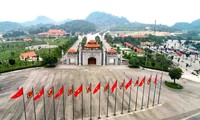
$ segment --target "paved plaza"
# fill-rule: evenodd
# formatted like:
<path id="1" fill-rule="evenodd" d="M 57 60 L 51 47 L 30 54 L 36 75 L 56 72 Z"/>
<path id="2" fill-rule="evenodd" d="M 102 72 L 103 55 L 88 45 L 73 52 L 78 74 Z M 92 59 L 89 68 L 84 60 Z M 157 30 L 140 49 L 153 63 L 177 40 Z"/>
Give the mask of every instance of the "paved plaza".
<path id="1" fill-rule="evenodd" d="M 160 78 L 161 72 L 153 70 L 131 69 L 126 66 L 74 66 L 60 65 L 55 68 L 42 68 L 36 69 L 34 68 L 1 74 L 0 79 L 0 85 L 1 89 L 0 94 L 0 119 L 5 120 L 24 120 L 22 97 L 15 99 L 10 100 L 10 97 L 16 92 L 18 87 L 24 87 L 26 94 L 33 87 L 37 93 L 44 85 L 45 92 L 46 114 L 48 120 L 53 120 L 53 106 L 52 97 L 47 97 L 47 90 L 53 86 L 55 87 L 55 93 L 64 85 L 65 93 L 64 91 L 65 99 L 65 116 L 67 120 L 72 119 L 72 96 L 67 96 L 67 91 L 73 83 L 75 90 L 83 83 L 84 115 L 84 119 L 88 120 L 90 115 L 89 106 L 90 95 L 86 93 L 86 86 L 90 83 L 92 83 L 92 91 L 96 85 L 101 81 L 101 119 L 122 120 L 161 120 L 159 119 L 171 120 L 182 119 L 197 113 L 200 112 L 199 100 L 200 98 L 199 86 L 200 84 L 195 82 L 181 79 L 176 81 L 182 85 L 183 85 L 184 89 L 180 90 L 176 90 L 169 88 L 162 84 L 161 98 L 159 106 L 157 105 L 158 91 L 156 93 L 156 97 L 155 102 L 156 104 L 153 108 L 152 103 L 154 85 L 152 85 L 151 91 L 150 108 L 145 107 L 147 106 L 148 84 L 145 85 L 145 93 L 143 110 L 141 110 L 142 87 L 139 87 L 139 91 L 137 111 L 134 111 L 135 105 L 136 87 L 132 86 L 131 112 L 128 114 L 128 106 L 129 90 L 125 90 L 124 114 L 120 114 L 121 112 L 122 90 L 119 90 L 119 86 L 117 92 L 117 109 L 116 111 L 117 115 L 113 117 L 114 103 L 114 94 L 110 92 L 109 107 L 109 117 L 106 117 L 106 106 L 107 92 L 104 92 L 104 87 L 109 80 L 110 82 L 110 87 L 118 79 L 118 85 L 125 79 L 127 83 L 131 76 L 134 83 L 138 76 L 140 79 L 145 76 L 148 78 L 151 74 L 154 80 L 155 75 L 158 74 L 158 78 Z M 56 116 L 57 120 L 63 120 L 63 108 L 62 97 L 58 97 L 60 98 L 55 99 L 56 111 Z M 27 117 L 28 120 L 34 120 L 33 103 L 32 99 L 29 100 L 28 101 L 25 94 Z M 92 115 L 93 119 L 97 119 L 98 115 L 98 92 L 92 96 L 93 103 L 92 110 Z M 43 120 L 43 106 L 42 97 L 36 101 L 36 112 L 38 120 Z M 75 98 L 75 119 L 81 119 L 81 95 Z M 171 81 L 167 73 L 163 73 L 163 81 Z M 157 91 L 159 87 L 157 84 Z"/>

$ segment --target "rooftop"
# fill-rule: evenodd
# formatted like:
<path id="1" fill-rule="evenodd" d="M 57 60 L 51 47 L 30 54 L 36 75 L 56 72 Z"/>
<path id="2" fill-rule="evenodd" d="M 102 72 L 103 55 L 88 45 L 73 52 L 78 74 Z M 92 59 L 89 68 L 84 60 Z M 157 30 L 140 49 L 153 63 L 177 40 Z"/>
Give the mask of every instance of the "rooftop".
<path id="1" fill-rule="evenodd" d="M 76 53 L 78 51 L 74 49 L 70 49 L 66 52 L 71 53 Z"/>
<path id="2" fill-rule="evenodd" d="M 91 40 L 87 43 L 86 43 L 85 47 L 88 48 L 99 48 L 100 46 L 95 40 Z"/>
<path id="3" fill-rule="evenodd" d="M 22 52 L 20 56 L 23 56 L 23 58 L 36 57 L 37 56 L 35 52 L 33 51 L 29 52 L 23 53 Z"/>
<path id="4" fill-rule="evenodd" d="M 134 35 L 131 37 L 136 38 L 147 38 L 147 36 L 143 35 Z"/>
<path id="5" fill-rule="evenodd" d="M 107 54 L 108 53 L 114 54 L 118 52 L 117 51 L 113 49 L 109 49 L 111 50 L 107 50 Z"/>
<path id="6" fill-rule="evenodd" d="M 131 43 L 125 42 L 124 43 L 126 46 L 133 47 L 133 45 Z"/>

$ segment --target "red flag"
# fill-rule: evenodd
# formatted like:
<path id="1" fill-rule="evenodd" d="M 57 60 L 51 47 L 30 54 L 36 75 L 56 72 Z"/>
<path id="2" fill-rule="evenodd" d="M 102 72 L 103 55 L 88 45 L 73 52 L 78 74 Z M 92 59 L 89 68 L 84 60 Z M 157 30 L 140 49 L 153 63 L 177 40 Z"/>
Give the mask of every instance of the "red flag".
<path id="1" fill-rule="evenodd" d="M 154 80 L 154 84 L 156 84 L 157 80 L 157 73 Z"/>
<path id="2" fill-rule="evenodd" d="M 68 91 L 68 96 L 69 96 L 73 93 L 73 89 L 71 87 Z"/>
<path id="3" fill-rule="evenodd" d="M 132 77 L 127 84 L 125 86 L 126 90 L 127 89 L 131 86 L 132 82 Z"/>
<path id="4" fill-rule="evenodd" d="M 40 98 L 44 93 L 44 87 L 43 87 L 38 94 L 34 97 L 34 101 Z"/>
<path id="5" fill-rule="evenodd" d="M 27 99 L 30 99 L 33 95 L 33 89 L 31 90 L 27 93 Z"/>
<path id="6" fill-rule="evenodd" d="M 108 82 L 104 88 L 105 93 L 109 88 L 109 84 Z"/>
<path id="7" fill-rule="evenodd" d="M 117 80 L 116 80 L 111 89 L 112 91 L 113 93 L 114 91 L 117 86 Z"/>
<path id="8" fill-rule="evenodd" d="M 151 77 L 150 76 L 148 80 L 147 81 L 148 86 L 151 82 Z"/>
<path id="9" fill-rule="evenodd" d="M 49 89 L 48 92 L 48 97 L 51 97 L 52 96 L 54 91 L 53 92 L 53 87 Z"/>
<path id="10" fill-rule="evenodd" d="M 119 89 L 121 90 L 124 86 L 124 81 L 120 84 Z"/>
<path id="11" fill-rule="evenodd" d="M 100 82 L 95 88 L 93 92 L 94 95 L 99 89 L 100 91 Z"/>
<path id="12" fill-rule="evenodd" d="M 135 82 L 134 86 L 138 85 L 139 81 L 138 78 Z"/>
<path id="13" fill-rule="evenodd" d="M 82 91 L 82 85 L 75 91 L 74 96 L 77 97 Z"/>
<path id="14" fill-rule="evenodd" d="M 63 91 L 64 93 L 64 88 L 63 85 L 54 97 L 54 98 L 58 98 L 61 94 L 62 96 Z"/>
<path id="15" fill-rule="evenodd" d="M 145 81 L 145 77 L 144 76 L 139 85 L 140 86 L 142 86 Z"/>
<path id="16" fill-rule="evenodd" d="M 11 98 L 11 99 L 15 99 L 23 95 L 23 87 L 19 89 L 18 92 L 15 93 Z"/>
<path id="17" fill-rule="evenodd" d="M 91 84 L 89 84 L 86 88 L 86 93 L 92 92 L 91 91 Z"/>

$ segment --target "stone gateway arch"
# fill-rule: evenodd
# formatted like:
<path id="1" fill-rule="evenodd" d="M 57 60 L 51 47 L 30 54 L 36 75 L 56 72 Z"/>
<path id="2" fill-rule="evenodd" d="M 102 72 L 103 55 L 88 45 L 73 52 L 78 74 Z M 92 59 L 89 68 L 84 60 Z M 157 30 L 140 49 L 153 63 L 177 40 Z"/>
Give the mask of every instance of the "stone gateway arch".
<path id="1" fill-rule="evenodd" d="M 119 65 L 119 59 L 121 59 L 122 58 L 118 58 L 117 51 L 113 49 L 107 50 L 104 49 L 100 47 L 100 46 L 95 40 L 91 40 L 85 44 L 83 48 L 79 45 L 78 48 L 78 50 L 71 49 L 67 51 L 67 52 L 63 58 L 63 59 L 62 63 L 64 64 L 71 65 L 75 64 L 76 65 Z"/>

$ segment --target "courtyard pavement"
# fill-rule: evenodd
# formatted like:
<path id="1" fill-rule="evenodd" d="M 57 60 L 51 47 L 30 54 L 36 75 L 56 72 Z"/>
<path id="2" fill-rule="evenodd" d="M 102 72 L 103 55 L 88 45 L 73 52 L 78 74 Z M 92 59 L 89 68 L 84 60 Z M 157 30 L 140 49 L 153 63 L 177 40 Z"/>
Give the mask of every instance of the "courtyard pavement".
<path id="1" fill-rule="evenodd" d="M 55 87 L 55 93 L 64 85 L 65 93 L 64 91 L 65 99 L 65 116 L 67 120 L 72 118 L 72 96 L 67 96 L 67 91 L 73 83 L 75 90 L 83 83 L 84 113 L 84 118 L 85 120 L 89 119 L 89 101 L 90 95 L 86 93 L 86 86 L 92 82 L 92 91 L 98 83 L 101 82 L 101 119 L 120 120 L 158 120 L 162 119 L 167 120 L 171 120 L 182 119 L 197 113 L 200 112 L 199 100 L 200 98 L 199 86 L 200 84 L 195 82 L 182 79 L 176 81 L 180 84 L 185 88 L 181 90 L 176 90 L 166 87 L 163 83 L 162 86 L 160 104 L 157 104 L 158 97 L 159 81 L 157 87 L 155 103 L 156 103 L 154 107 L 152 105 L 152 101 L 154 88 L 154 84 L 152 83 L 151 91 L 150 104 L 150 108 L 147 108 L 147 98 L 149 85 L 145 84 L 144 107 L 141 111 L 142 87 L 139 87 L 138 102 L 137 111 L 134 111 L 135 105 L 136 87 L 132 86 L 131 113 L 127 113 L 128 107 L 129 90 L 125 90 L 124 114 L 120 114 L 121 110 L 122 90 L 118 88 L 117 95 L 117 107 L 116 111 L 117 115 L 113 117 L 114 101 L 114 94 L 110 92 L 109 105 L 109 117 L 106 118 L 106 106 L 107 92 L 103 91 L 104 87 L 109 80 L 110 82 L 110 87 L 118 79 L 118 85 L 125 79 L 127 83 L 130 78 L 133 78 L 133 83 L 139 77 L 140 79 L 145 76 L 148 78 L 152 75 L 152 80 L 154 80 L 155 75 L 158 74 L 159 79 L 162 72 L 153 70 L 145 69 L 146 70 L 138 69 L 131 69 L 126 66 L 75 66 L 59 65 L 58 67 L 54 68 L 23 69 L 23 70 L 1 74 L 0 79 L 0 119 L 5 120 L 24 120 L 22 97 L 17 99 L 11 100 L 10 98 L 17 90 L 19 88 L 23 86 L 26 94 L 33 87 L 37 93 L 44 85 L 45 93 L 45 98 L 47 118 L 49 120 L 53 120 L 53 106 L 52 97 L 47 97 L 47 90 L 53 86 Z M 56 116 L 57 120 L 63 120 L 63 108 L 62 97 L 58 97 L 60 98 L 55 99 L 56 109 Z M 25 95 L 26 106 L 27 116 L 28 120 L 34 119 L 33 108 L 33 103 L 32 99 L 28 100 Z M 75 98 L 75 119 L 81 119 L 81 94 Z M 36 112 L 38 120 L 43 120 L 43 106 L 42 97 L 36 101 Z M 93 104 L 92 108 L 93 110 L 92 115 L 93 119 L 97 119 L 98 113 L 98 93 L 92 95 Z M 171 81 L 167 73 L 163 73 L 163 81 Z"/>

